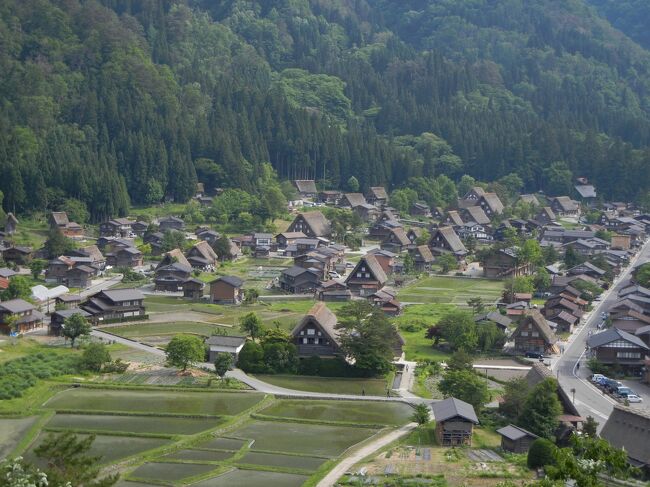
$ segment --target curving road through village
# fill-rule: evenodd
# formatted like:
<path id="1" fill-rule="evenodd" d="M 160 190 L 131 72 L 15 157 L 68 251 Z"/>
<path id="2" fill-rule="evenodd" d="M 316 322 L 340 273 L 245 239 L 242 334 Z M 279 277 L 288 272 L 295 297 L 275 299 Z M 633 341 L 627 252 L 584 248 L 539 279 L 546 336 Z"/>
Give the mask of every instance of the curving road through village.
<path id="1" fill-rule="evenodd" d="M 609 289 L 602 295 L 601 299 L 592 310 L 579 330 L 572 335 L 571 340 L 565 347 L 564 352 L 557 360 L 553 361 L 551 367 L 565 391 L 571 396 L 575 388 L 575 404 L 582 416 L 593 416 L 602 428 L 612 411 L 614 405 L 618 403 L 589 382 L 588 377 L 590 373 L 586 366 L 585 354 L 586 344 L 589 334 L 598 332 L 597 326 L 602 321 L 601 313 L 608 310 L 611 305 L 616 302 L 619 291 L 630 284 L 630 280 L 633 269 L 637 266 L 650 261 L 650 239 L 643 246 L 625 269 L 617 278 Z"/>

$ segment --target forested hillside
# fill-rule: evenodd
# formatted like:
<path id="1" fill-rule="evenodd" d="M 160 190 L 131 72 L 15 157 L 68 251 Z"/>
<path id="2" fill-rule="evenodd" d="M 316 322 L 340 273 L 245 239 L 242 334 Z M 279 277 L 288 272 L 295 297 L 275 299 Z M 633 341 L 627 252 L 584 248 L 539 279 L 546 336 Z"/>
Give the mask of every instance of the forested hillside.
<path id="1" fill-rule="evenodd" d="M 0 3 L 0 183 L 5 209 L 21 211 L 58 207 L 71 198 L 84 202 L 94 220 L 127 212 L 129 204 L 155 203 L 166 196 L 185 202 L 193 193 L 197 178 L 209 187 L 237 187 L 253 193 L 260 189 L 260 165 L 269 161 L 281 178 L 315 178 L 327 187 L 337 187 L 355 175 L 363 185 L 446 184 L 432 179 L 444 173 L 454 180 L 467 173 L 486 181 L 516 172 L 530 189 L 560 190 L 552 185 L 568 176 L 586 175 L 595 181 L 603 195 L 614 198 L 641 198 L 650 189 L 650 54 L 611 27 L 581 0 L 462 0 L 100 0 L 7 0 Z"/>
<path id="2" fill-rule="evenodd" d="M 650 3 L 646 0 L 588 0 L 591 5 L 595 6 L 600 13 L 615 27 L 645 48 L 650 50 Z"/>

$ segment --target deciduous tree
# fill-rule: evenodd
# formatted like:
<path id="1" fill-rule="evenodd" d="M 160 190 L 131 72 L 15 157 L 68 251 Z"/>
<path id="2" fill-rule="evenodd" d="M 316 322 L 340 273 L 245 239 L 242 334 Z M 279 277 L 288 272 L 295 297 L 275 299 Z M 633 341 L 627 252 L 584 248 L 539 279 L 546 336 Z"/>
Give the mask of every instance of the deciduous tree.
<path id="1" fill-rule="evenodd" d="M 205 355 L 205 350 L 203 342 L 200 337 L 189 335 L 176 335 L 168 344 L 166 348 L 166 354 L 167 364 L 171 366 L 181 368 L 184 372 L 192 363 L 203 362 Z"/>
<path id="2" fill-rule="evenodd" d="M 70 340 L 71 347 L 74 347 L 75 341 L 80 337 L 89 336 L 92 330 L 91 325 L 86 318 L 79 313 L 74 313 L 74 314 L 65 319 L 61 334 L 66 338 Z"/>

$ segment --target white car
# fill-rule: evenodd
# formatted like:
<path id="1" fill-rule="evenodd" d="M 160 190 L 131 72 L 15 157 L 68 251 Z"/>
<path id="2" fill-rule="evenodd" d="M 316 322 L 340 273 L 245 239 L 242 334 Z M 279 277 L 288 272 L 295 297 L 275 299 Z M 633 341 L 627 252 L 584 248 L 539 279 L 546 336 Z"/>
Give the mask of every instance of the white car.
<path id="1" fill-rule="evenodd" d="M 591 376 L 591 381 L 595 383 L 599 382 L 599 380 L 604 379 L 607 377 L 601 374 L 593 374 L 592 378 Z"/>
<path id="2" fill-rule="evenodd" d="M 629 403 L 640 403 L 644 400 L 641 397 L 635 394 L 628 394 L 626 398 Z"/>

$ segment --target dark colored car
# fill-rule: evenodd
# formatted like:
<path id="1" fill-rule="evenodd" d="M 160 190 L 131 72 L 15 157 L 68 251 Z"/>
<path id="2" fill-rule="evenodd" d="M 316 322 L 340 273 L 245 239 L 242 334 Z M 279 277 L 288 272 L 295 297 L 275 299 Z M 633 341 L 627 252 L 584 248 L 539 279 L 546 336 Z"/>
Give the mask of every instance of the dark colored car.
<path id="1" fill-rule="evenodd" d="M 528 358 L 536 358 L 542 360 L 544 359 L 544 357 L 543 353 L 539 352 L 529 351 L 525 353 L 525 357 Z"/>

